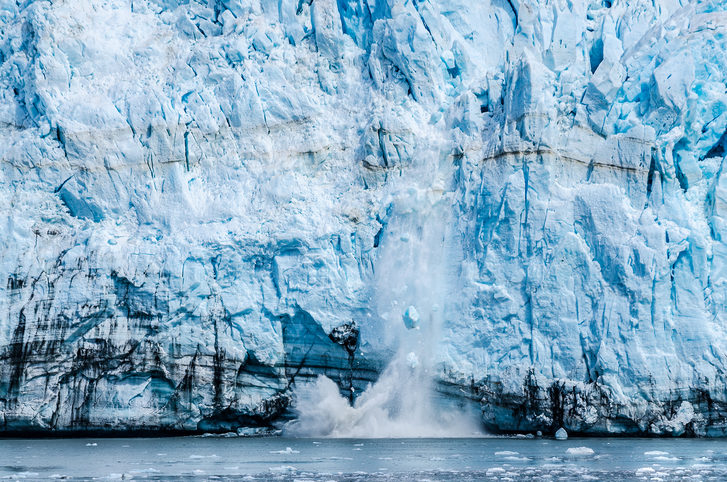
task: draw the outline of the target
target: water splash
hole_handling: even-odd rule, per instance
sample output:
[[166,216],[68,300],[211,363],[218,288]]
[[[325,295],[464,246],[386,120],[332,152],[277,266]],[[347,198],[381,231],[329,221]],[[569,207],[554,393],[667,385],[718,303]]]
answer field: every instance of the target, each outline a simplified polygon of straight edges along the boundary
[[296,409],[299,418],[286,427],[286,433],[293,436],[350,438],[360,438],[469,437],[481,435],[476,428],[478,424],[475,413],[468,414],[438,411],[433,405],[431,397],[421,389],[422,377],[412,372],[401,373],[405,363],[393,362],[382,375],[380,379],[367,390],[352,405],[341,395],[337,385],[326,376],[319,376],[313,384],[305,386],[297,392]]
[[296,392],[294,408],[298,418],[286,426],[286,433],[294,436],[373,438],[404,437],[465,437],[481,435],[478,413],[444,406],[435,401],[434,375],[437,370],[437,348],[444,321],[456,303],[457,275],[447,271],[453,256],[458,256],[459,243],[453,242],[450,231],[452,206],[451,196],[435,179],[426,190],[411,188],[399,194],[392,206],[395,215],[388,219],[377,262],[377,274],[375,295],[372,306],[381,323],[378,335],[383,345],[394,345],[396,354],[379,379],[357,398],[352,406],[332,380],[320,375],[314,383],[299,387]]

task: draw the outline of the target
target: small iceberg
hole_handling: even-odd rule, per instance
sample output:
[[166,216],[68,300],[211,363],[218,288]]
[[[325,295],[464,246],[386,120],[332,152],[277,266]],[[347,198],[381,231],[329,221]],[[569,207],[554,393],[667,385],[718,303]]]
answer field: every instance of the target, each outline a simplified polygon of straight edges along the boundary
[[573,456],[587,456],[594,455],[594,450],[588,447],[571,447],[566,450],[566,454]]

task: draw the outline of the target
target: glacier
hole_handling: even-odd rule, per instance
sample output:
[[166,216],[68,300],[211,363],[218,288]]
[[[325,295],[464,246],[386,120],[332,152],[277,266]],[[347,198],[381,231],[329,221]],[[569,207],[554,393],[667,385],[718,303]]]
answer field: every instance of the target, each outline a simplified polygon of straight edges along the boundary
[[188,432],[263,429],[289,417],[293,389],[325,375],[352,401],[384,372],[403,340],[429,329],[428,349],[413,358],[434,371],[433,389],[443,406],[475,405],[488,431],[553,433],[561,426],[573,434],[727,435],[727,177],[722,177],[727,149],[727,2],[721,0],[113,0],[0,0],[0,433],[140,432]]

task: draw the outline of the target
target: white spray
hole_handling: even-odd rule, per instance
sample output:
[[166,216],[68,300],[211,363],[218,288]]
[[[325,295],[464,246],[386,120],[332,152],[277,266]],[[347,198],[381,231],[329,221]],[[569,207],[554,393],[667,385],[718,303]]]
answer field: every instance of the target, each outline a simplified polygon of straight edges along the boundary
[[397,347],[395,356],[376,382],[357,398],[352,406],[333,381],[321,375],[314,383],[297,388],[295,406],[298,418],[286,426],[286,433],[297,436],[370,438],[399,437],[464,437],[481,435],[477,413],[444,409],[435,405],[434,377],[437,363],[436,350],[441,335],[443,322],[454,295],[456,274],[448,271],[459,244],[452,241],[451,228],[452,196],[443,188],[444,182],[435,180],[427,189],[410,188],[398,193],[392,206],[395,214],[387,225],[376,269],[376,292],[373,309],[382,321],[383,342]]

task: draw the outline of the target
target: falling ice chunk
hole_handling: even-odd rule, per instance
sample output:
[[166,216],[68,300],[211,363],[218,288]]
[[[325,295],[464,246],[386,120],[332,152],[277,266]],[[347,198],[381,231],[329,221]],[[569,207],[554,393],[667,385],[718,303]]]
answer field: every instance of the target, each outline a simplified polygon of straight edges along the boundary
[[403,316],[403,320],[405,325],[408,329],[414,329],[419,328],[419,318],[420,320],[419,314],[414,306],[409,306],[405,312]]
[[414,369],[418,367],[419,365],[419,361],[417,356],[414,352],[410,352],[407,356],[407,364],[409,368]]

